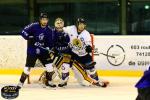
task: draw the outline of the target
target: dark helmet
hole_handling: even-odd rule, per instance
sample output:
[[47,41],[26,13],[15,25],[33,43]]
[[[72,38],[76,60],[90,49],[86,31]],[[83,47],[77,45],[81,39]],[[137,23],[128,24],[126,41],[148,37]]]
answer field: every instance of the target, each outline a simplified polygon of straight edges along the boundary
[[39,17],[39,19],[44,18],[49,18],[47,13],[41,13]]
[[82,23],[86,24],[85,20],[83,19],[85,18],[78,18],[76,22],[76,25],[80,24],[78,23]]

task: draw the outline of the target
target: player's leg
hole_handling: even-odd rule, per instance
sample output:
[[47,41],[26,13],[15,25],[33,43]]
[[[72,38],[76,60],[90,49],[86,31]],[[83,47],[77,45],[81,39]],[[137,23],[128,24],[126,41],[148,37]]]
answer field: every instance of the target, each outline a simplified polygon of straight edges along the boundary
[[91,85],[86,83],[88,82],[93,84],[94,82],[94,80],[87,75],[87,73],[81,64],[81,62],[80,62],[82,59],[83,58],[79,56],[72,52],[71,51],[72,58],[71,59],[73,60],[73,64],[72,69],[75,75],[75,77],[79,83],[81,85],[85,86],[86,85]]
[[141,92],[142,91],[138,89],[138,97],[137,95],[136,100],[143,100],[142,97]]
[[75,77],[80,85],[85,86],[89,86],[89,85],[94,83],[95,80],[94,80],[88,76],[86,72],[82,66],[76,61],[74,61],[72,68],[72,69],[74,73]]
[[[79,83],[80,84],[86,86],[84,85],[89,85],[87,82],[94,84],[95,84],[98,82],[94,80],[87,75],[87,73],[81,65],[75,60],[73,63],[72,69],[73,69],[75,76],[77,79]],[[70,65],[69,63],[71,58],[66,56],[64,56],[64,57],[59,59],[58,61],[58,58],[56,63],[55,61],[55,65],[58,66],[64,65],[62,67],[62,82],[57,86],[62,87],[67,85],[67,81],[69,77],[69,73]]]
[[20,78],[20,80],[18,84],[18,88],[20,89],[23,85],[25,81],[29,75],[30,74],[30,70],[33,66],[34,68],[35,63],[37,59],[37,58],[38,57],[34,56],[28,54],[26,60],[26,64]]
[[58,61],[56,63],[57,68],[61,68],[62,69],[61,72],[61,82],[57,85],[60,87],[66,86],[69,78],[69,71],[70,67],[71,55],[67,54],[63,54],[61,58],[60,56],[60,60],[59,58]]
[[56,87],[56,86],[53,81],[53,76],[55,73],[53,65],[53,61],[54,59],[55,58],[51,59],[48,53],[42,55],[41,56],[40,54],[39,59],[44,66],[45,66],[46,72],[45,71],[46,76],[45,74],[46,78],[45,85],[48,86],[52,87]]
[[138,95],[136,99],[137,100],[150,100],[150,88],[148,87],[149,88],[138,89]]
[[96,81],[97,81],[97,84],[94,84],[101,87],[106,87],[108,84],[108,82],[106,82],[100,81],[96,70],[95,67],[95,65],[96,63],[92,61],[92,57],[88,54],[88,55],[81,57],[80,56],[80,61],[79,61],[82,65],[86,71],[89,76]]
[[[63,56],[56,56],[53,62],[53,66],[55,69],[54,68],[55,72],[52,76],[52,80],[53,79],[58,75],[58,76],[61,80],[62,76],[61,78],[61,72],[59,71],[63,63]],[[46,71],[44,71],[41,75],[39,79],[40,82],[41,80],[43,84],[44,82],[44,85],[47,80],[46,77]],[[57,74],[56,75],[56,73],[57,73]]]
[[70,64],[68,63],[63,63],[61,69],[62,67],[62,76],[60,84],[57,85],[60,87],[66,86],[69,78],[69,74]]

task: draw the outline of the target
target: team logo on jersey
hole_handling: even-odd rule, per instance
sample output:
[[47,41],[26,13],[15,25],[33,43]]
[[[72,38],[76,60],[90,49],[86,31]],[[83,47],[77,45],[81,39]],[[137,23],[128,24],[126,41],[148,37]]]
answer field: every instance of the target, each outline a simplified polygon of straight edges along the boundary
[[81,40],[77,39],[73,39],[72,44],[73,42],[73,46],[75,46],[79,48],[83,47],[82,46],[82,44]]
[[39,36],[39,40],[43,40],[44,38],[44,33],[41,33]]

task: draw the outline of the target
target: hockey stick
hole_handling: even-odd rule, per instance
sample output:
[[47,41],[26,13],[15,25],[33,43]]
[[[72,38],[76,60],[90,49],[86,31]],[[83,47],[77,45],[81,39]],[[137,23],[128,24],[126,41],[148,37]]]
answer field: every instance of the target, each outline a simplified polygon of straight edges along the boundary
[[98,53],[108,57],[115,58],[115,56],[110,55],[102,53]]
[[49,52],[49,53],[53,53],[55,52],[49,49],[50,48],[43,47],[35,43],[34,45],[40,48]]
[[[49,52],[50,53],[48,54],[53,53],[55,52],[51,50],[48,48],[40,46],[42,45],[35,44],[35,46],[40,48]],[[57,69],[56,67],[54,71],[56,74],[57,74],[60,79],[61,79],[61,74]],[[27,81],[28,85],[29,84],[31,83],[30,78],[30,76],[28,76]],[[42,76],[46,75],[44,73],[46,72],[44,72],[40,75],[39,82],[42,78]],[[56,76],[53,77],[53,78],[54,79]]]
[[[49,53],[53,53],[55,52],[47,48],[43,47],[39,45],[34,44],[37,45],[35,46],[42,48],[43,50],[47,50]],[[59,78],[61,78],[61,74],[57,69],[56,67],[54,71],[58,74]]]

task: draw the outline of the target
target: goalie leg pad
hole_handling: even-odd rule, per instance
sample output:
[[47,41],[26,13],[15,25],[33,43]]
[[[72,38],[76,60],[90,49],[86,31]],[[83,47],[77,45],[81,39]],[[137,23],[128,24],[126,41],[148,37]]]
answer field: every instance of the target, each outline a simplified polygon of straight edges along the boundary
[[67,63],[63,63],[62,66],[62,73],[68,73],[70,68],[70,64]]
[[53,64],[52,63],[44,65],[46,66],[46,71],[49,72],[53,72],[54,71]]
[[62,84],[63,84],[67,85],[67,82],[69,78],[69,74],[70,64],[66,63],[63,63],[62,66],[62,81],[60,86],[60,88]]
[[68,54],[64,54],[63,57],[64,62],[66,63],[70,63],[71,59],[71,55]]
[[53,63],[54,67],[55,65],[57,69],[58,68],[59,69],[62,65],[64,63],[70,63],[71,59],[71,55],[65,54],[64,55],[56,57],[56,58]]

